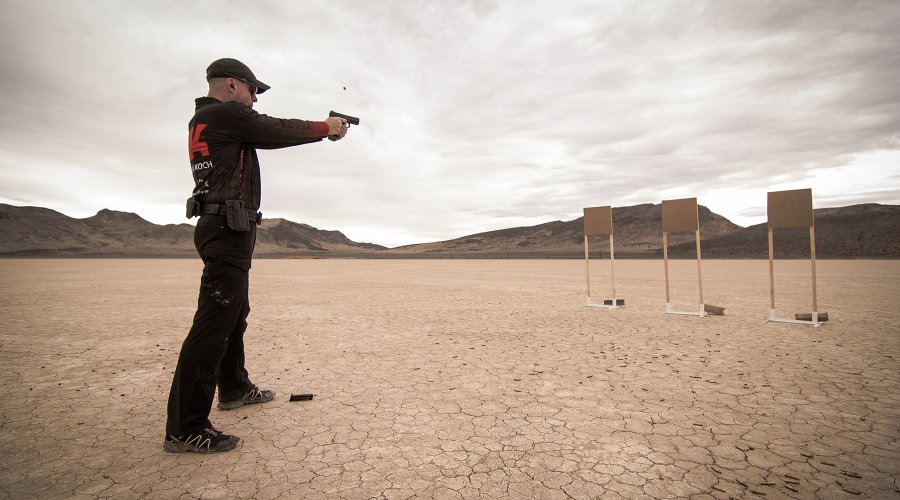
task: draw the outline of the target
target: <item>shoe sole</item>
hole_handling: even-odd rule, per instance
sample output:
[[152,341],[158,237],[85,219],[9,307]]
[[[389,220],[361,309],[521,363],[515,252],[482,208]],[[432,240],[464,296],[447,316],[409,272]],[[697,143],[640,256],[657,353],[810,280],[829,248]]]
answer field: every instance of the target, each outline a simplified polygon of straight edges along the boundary
[[260,404],[266,403],[274,400],[275,395],[274,392],[272,398],[264,400],[246,402],[239,400],[228,402],[219,402],[216,407],[221,410],[231,410],[239,408],[245,405]]
[[175,443],[168,441],[164,441],[163,448],[164,451],[170,453],[197,453],[204,454],[226,452],[235,449],[240,442],[240,439],[236,435],[234,441],[230,441],[220,448],[209,448],[211,449],[198,448],[191,446],[186,447],[180,443]]
[[244,405],[245,403],[239,400],[238,401],[228,402],[227,403],[219,402],[216,407],[221,410],[230,410],[238,408]]

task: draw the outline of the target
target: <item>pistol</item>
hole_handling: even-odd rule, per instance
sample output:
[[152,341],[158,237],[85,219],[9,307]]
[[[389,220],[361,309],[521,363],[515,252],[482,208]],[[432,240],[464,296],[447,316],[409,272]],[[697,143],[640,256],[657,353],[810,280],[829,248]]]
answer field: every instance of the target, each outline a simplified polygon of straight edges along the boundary
[[345,119],[350,124],[359,125],[360,121],[359,117],[355,117],[336,112],[332,110],[329,113],[329,117],[336,117]]
[[[360,121],[359,117],[355,117],[348,115],[336,112],[332,110],[329,113],[329,117],[336,117],[345,119],[348,123],[348,128],[350,124],[355,125],[359,125]],[[337,140],[337,136],[329,136],[329,139],[333,141]]]

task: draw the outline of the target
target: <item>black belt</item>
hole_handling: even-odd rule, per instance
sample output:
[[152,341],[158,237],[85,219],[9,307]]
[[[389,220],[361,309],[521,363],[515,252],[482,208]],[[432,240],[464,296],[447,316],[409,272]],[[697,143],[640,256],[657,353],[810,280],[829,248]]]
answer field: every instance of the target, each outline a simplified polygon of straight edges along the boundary
[[[223,204],[200,204],[199,209],[199,215],[226,215],[226,206]],[[262,212],[254,212],[248,211],[248,217],[250,221],[260,224],[262,220]]]

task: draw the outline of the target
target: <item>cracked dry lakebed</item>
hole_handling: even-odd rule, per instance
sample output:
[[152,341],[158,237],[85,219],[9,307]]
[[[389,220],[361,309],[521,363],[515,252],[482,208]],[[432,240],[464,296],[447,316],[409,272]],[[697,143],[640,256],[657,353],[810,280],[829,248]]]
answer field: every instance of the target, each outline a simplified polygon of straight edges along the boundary
[[[818,261],[818,306],[831,320],[819,327],[769,322],[768,261],[703,260],[705,302],[726,308],[724,317],[666,316],[663,262],[616,260],[617,297],[626,299],[625,309],[585,308],[585,262],[573,260],[256,260],[251,273],[251,311],[246,339],[247,365],[254,382],[278,392],[275,401],[226,412],[212,409],[215,425],[242,438],[239,449],[216,455],[167,454],[162,449],[168,390],[180,346],[195,312],[201,267],[199,260],[0,260],[0,364],[4,372],[0,405],[0,498],[516,498],[900,498],[900,261]],[[776,306],[781,316],[811,312],[809,262],[776,261]],[[671,261],[672,301],[676,309],[696,309],[699,301],[695,261]],[[610,296],[609,261],[591,261],[594,302]],[[289,402],[292,392],[315,393],[313,400]]]

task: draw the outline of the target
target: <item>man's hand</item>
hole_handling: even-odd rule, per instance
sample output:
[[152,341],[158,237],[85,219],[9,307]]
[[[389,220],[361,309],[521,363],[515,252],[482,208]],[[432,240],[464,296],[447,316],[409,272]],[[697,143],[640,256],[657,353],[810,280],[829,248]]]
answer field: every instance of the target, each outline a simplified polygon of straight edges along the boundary
[[346,135],[348,128],[348,124],[347,119],[335,117],[329,117],[324,121],[328,124],[329,130],[329,138],[333,140],[337,140],[344,137]]

